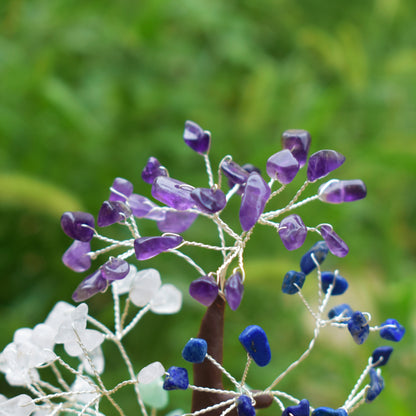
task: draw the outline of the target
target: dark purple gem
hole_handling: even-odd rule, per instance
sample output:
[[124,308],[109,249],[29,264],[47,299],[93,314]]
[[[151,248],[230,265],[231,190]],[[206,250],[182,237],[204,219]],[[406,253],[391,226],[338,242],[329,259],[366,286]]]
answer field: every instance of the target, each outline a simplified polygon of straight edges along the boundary
[[364,315],[359,311],[355,311],[348,322],[348,329],[352,336],[355,342],[359,345],[363,344],[367,338],[369,334],[369,326]]
[[290,250],[294,250],[302,246],[306,238],[307,233],[307,229],[300,216],[296,214],[291,214],[283,219],[280,223],[278,232],[281,239],[286,249]]
[[338,257],[344,257],[349,253],[349,249],[345,242],[340,238],[338,234],[336,234],[331,225],[327,224],[323,224],[320,228],[321,235],[324,239],[328,247],[332,254]]
[[269,158],[266,165],[266,170],[269,177],[280,182],[282,184],[289,184],[295,177],[299,170],[299,163],[289,150],[285,149],[276,153]]
[[297,293],[303,286],[305,281],[305,277],[306,277],[304,273],[295,271],[288,271],[284,277],[282,285],[282,292],[291,295]]
[[372,362],[374,366],[374,367],[378,367],[386,365],[389,359],[392,352],[393,352],[393,348],[389,346],[383,346],[377,348],[373,351],[372,358]]
[[167,205],[178,210],[186,210],[195,206],[195,201],[191,198],[191,193],[194,188],[187,184],[178,180],[169,177],[159,176],[153,181],[152,191],[152,195],[154,198]]
[[207,344],[206,340],[199,338],[191,338],[187,343],[184,348],[182,352],[182,357],[187,361],[193,363],[202,363],[206,357],[207,351]]
[[260,326],[256,325],[249,325],[239,336],[239,340],[247,352],[257,365],[262,367],[267,365],[271,359],[271,352],[268,340],[264,330]]
[[125,278],[129,272],[130,266],[128,262],[122,259],[114,257],[111,257],[108,261],[101,266],[101,270],[102,276],[106,279],[111,281],[114,280],[119,280]]
[[237,412],[238,416],[255,416],[256,412],[254,406],[253,406],[251,398],[245,395],[241,395],[237,398],[236,402],[237,406]]
[[334,179],[323,184],[319,187],[318,194],[319,199],[324,202],[328,203],[337,204],[345,202],[350,202],[362,199],[366,196],[367,192],[366,187],[363,181],[359,180],[342,180]]
[[66,250],[62,257],[63,263],[69,268],[76,272],[83,272],[89,269],[91,265],[91,258],[87,254],[91,251],[90,242],[83,242],[78,240],[74,240],[70,247]]
[[94,233],[94,227],[95,223],[94,218],[91,214],[83,212],[65,212],[61,218],[61,226],[64,232],[70,237],[76,240],[86,242],[90,241],[93,237]]
[[167,370],[167,374],[164,381],[163,388],[165,390],[173,390],[180,389],[185,390],[188,388],[189,382],[187,370],[184,368],[173,366]]
[[120,201],[124,202],[132,193],[133,191],[133,187],[132,183],[127,180],[123,178],[116,178],[113,183],[110,189],[111,191],[110,198],[109,196],[109,201]]
[[205,154],[209,151],[211,139],[211,135],[209,131],[204,131],[199,125],[192,121],[186,121],[183,136],[185,142],[189,147],[195,151],[200,154]]
[[399,342],[403,337],[405,333],[405,329],[397,320],[393,319],[388,319],[380,325],[381,327],[389,325],[393,325],[393,327],[386,327],[381,329],[380,332],[380,336],[385,339],[390,341]]
[[283,132],[281,141],[283,149],[288,149],[296,159],[299,163],[299,169],[305,165],[307,159],[307,155],[309,151],[311,141],[311,137],[309,133],[305,130],[297,129],[290,129]]
[[163,219],[157,221],[157,226],[161,232],[170,233],[181,233],[185,231],[192,225],[196,218],[197,218],[198,214],[185,211],[166,211]]
[[258,172],[253,172],[249,174],[242,198],[239,215],[240,222],[243,230],[246,231],[250,230],[257,222],[263,211],[271,193],[269,186],[260,175]]
[[341,154],[333,150],[321,150],[311,155],[308,162],[307,173],[307,177],[310,182],[313,182],[319,179],[324,177],[344,163],[345,157]]
[[120,223],[124,221],[129,214],[128,209],[124,202],[118,201],[105,201],[102,205],[98,214],[97,221],[97,225],[100,227],[105,227],[111,225],[115,223]]
[[146,216],[151,210],[158,208],[158,206],[147,198],[141,195],[137,194],[132,194],[128,200],[129,206],[133,215],[138,218],[142,218]]
[[92,274],[86,277],[79,285],[73,294],[72,299],[76,302],[81,302],[86,300],[90,298],[96,294],[100,292],[104,292],[107,288],[109,282],[103,277],[100,268]]
[[226,203],[226,198],[224,193],[220,189],[202,188],[195,188],[191,193],[191,197],[195,202],[198,208],[205,212],[212,213],[212,214],[221,211],[225,207]]
[[205,306],[210,306],[215,300],[218,294],[218,286],[216,282],[212,276],[202,276],[193,281],[190,285],[189,289],[189,293],[192,297]]
[[341,295],[348,289],[348,284],[347,280],[343,277],[337,274],[330,272],[322,272],[321,277],[321,284],[323,292],[326,293],[332,283],[333,287],[331,294],[332,296]]
[[286,408],[285,409],[282,414],[282,416],[309,416],[310,412],[310,408],[309,401],[305,399],[303,399],[296,405],[290,406]]
[[313,245],[310,250],[303,255],[300,262],[300,267],[303,273],[308,274],[316,268],[316,264],[312,258],[312,253],[314,256],[316,261],[320,264],[324,261],[327,255],[329,250],[327,245],[325,241],[319,241]]
[[146,260],[156,256],[161,253],[169,250],[174,248],[178,246],[182,243],[183,239],[180,235],[168,235],[164,236],[150,237],[143,237],[137,238],[134,242],[134,247],[137,260]]
[[[238,185],[240,185],[237,191],[238,194],[241,195],[244,193],[246,180],[248,179],[248,175],[252,172],[256,172],[260,174],[262,174],[261,173],[260,169],[253,165],[248,163],[245,164],[240,167],[248,173],[246,177],[245,182]],[[228,182],[229,188],[233,188],[237,183],[231,179],[229,177]]]
[[341,304],[332,308],[328,313],[328,318],[331,319],[343,315],[344,318],[349,318],[352,316],[353,312],[352,308],[347,304]]
[[226,281],[224,287],[224,293],[229,306],[234,312],[239,306],[243,297],[244,289],[241,273],[237,271],[230,276]]
[[377,371],[372,368],[371,368],[369,372],[370,380],[370,387],[367,391],[365,401],[368,403],[373,401],[381,392],[384,388],[384,381],[382,376]]
[[230,188],[236,184],[244,184],[247,180],[250,172],[239,165],[235,162],[231,160],[225,159],[221,164],[221,170],[229,180]]
[[168,173],[166,168],[162,166],[161,165],[157,158],[153,157],[150,157],[147,162],[147,163],[142,171],[141,175],[143,180],[147,183],[152,184],[155,178],[159,176],[168,176]]

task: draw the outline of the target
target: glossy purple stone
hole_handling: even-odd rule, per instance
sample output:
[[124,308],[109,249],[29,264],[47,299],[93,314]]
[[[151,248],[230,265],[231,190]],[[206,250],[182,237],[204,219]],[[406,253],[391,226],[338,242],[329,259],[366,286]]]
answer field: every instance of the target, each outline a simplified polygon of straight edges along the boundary
[[307,177],[310,182],[313,182],[319,179],[324,177],[344,163],[345,157],[341,154],[333,150],[321,150],[311,155],[308,162],[307,173]]
[[195,206],[195,201],[191,198],[191,193],[194,188],[187,184],[178,180],[169,177],[159,176],[154,181],[152,187],[152,196],[156,199],[172,208],[179,210],[186,210]]
[[103,277],[100,268],[92,274],[86,277],[79,285],[73,294],[72,299],[76,302],[81,302],[86,300],[90,298],[96,294],[100,292],[104,292],[107,288],[109,282]]
[[192,121],[186,121],[183,136],[185,142],[189,147],[195,151],[200,154],[205,154],[209,151],[211,139],[211,135],[209,131],[204,131],[199,125]]
[[266,165],[266,170],[269,177],[280,182],[282,184],[289,184],[295,177],[299,170],[299,163],[289,150],[285,149],[276,153],[269,158]]
[[76,272],[83,272],[89,269],[91,265],[91,258],[86,254],[91,251],[90,242],[85,242],[74,240],[70,247],[66,250],[62,257],[63,263],[69,268]]
[[202,188],[195,188],[191,193],[191,197],[195,202],[198,208],[205,212],[211,213],[212,214],[221,211],[226,205],[226,198],[224,193],[220,189]]
[[192,297],[205,306],[210,306],[215,300],[218,294],[218,286],[216,282],[212,276],[202,276],[193,281],[190,285],[189,289],[189,293]]
[[319,187],[318,194],[319,199],[324,202],[328,203],[337,204],[345,202],[350,202],[362,199],[366,197],[367,192],[366,187],[363,181],[359,180],[342,180],[334,179],[323,184]]
[[243,184],[247,181],[248,177],[251,172],[249,172],[241,166],[235,162],[226,158],[221,164],[221,170],[229,180],[230,188],[236,184]]
[[310,146],[311,141],[311,137],[308,131],[299,129],[291,129],[283,132],[281,141],[283,149],[288,149],[296,159],[299,163],[299,169],[305,165]]
[[129,215],[129,210],[125,203],[120,201],[105,201],[102,205],[98,214],[97,221],[97,225],[100,227],[105,227],[111,225],[115,223],[120,223],[124,221]]
[[151,210],[158,208],[158,206],[147,198],[141,195],[137,194],[133,194],[129,197],[128,201],[131,211],[134,216],[138,218],[142,218],[146,216]]
[[167,235],[166,236],[148,237],[143,237],[137,238],[134,242],[134,247],[137,260],[146,260],[154,257],[161,253],[177,247],[182,243],[183,239],[180,235]]
[[83,212],[66,212],[62,215],[61,220],[61,226],[64,232],[70,237],[76,240],[86,242],[90,241],[93,237],[94,233],[94,227],[95,223],[94,218],[91,214]]
[[157,225],[160,231],[166,233],[181,233],[185,231],[192,225],[196,218],[197,218],[198,214],[185,211],[166,211],[163,219],[157,220]]
[[271,358],[271,352],[268,340],[265,332],[260,326],[256,325],[249,325],[239,336],[239,340],[247,352],[257,365],[262,367],[266,365],[270,362]]
[[310,405],[308,400],[304,399],[303,399],[296,405],[286,407],[281,416],[309,416],[310,412]]
[[128,262],[120,258],[112,257],[105,263],[101,266],[101,270],[102,276],[106,279],[111,281],[114,280],[119,280],[125,278],[129,272],[130,266]]
[[320,226],[320,232],[322,237],[325,241],[328,247],[332,254],[338,257],[344,257],[349,253],[349,249],[346,243],[340,238],[338,234],[336,234],[331,225],[325,224]]
[[123,201],[123,202],[131,195],[133,191],[133,187],[132,183],[127,180],[123,178],[122,178],[117,177],[114,181],[110,189],[111,189],[111,193],[109,199],[109,201]]
[[281,239],[286,249],[290,250],[294,250],[302,246],[306,238],[307,233],[307,229],[300,216],[295,214],[291,214],[283,219],[280,223],[278,232]]
[[166,168],[162,166],[161,165],[157,158],[153,157],[150,157],[147,162],[147,163],[142,171],[141,175],[143,180],[147,183],[152,184],[156,177],[163,176],[168,176],[168,173]]
[[264,209],[266,203],[270,196],[271,192],[268,185],[260,175],[258,172],[253,172],[249,174],[242,199],[239,213],[239,217],[242,228],[244,231],[248,231],[256,224]]
[[236,310],[239,306],[243,297],[244,289],[241,273],[237,271],[230,276],[225,283],[224,288],[224,293],[228,304],[232,310]]

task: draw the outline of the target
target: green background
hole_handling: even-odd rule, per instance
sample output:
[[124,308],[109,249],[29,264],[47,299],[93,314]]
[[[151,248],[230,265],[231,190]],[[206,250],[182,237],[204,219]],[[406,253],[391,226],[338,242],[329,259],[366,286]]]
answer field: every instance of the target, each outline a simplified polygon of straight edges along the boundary
[[[416,347],[415,198],[416,170],[416,3],[411,0],[328,1],[304,0],[209,1],[183,0],[121,1],[5,0],[0,2],[0,265],[2,289],[0,295],[0,349],[10,342],[16,328],[41,323],[57,300],[68,300],[81,277],[63,267],[59,259],[71,241],[60,231],[59,218],[64,210],[86,210],[96,215],[116,175],[133,181],[137,193],[149,196],[151,187],[141,181],[140,173],[149,156],[156,156],[169,170],[171,175],[195,186],[206,186],[202,160],[181,142],[184,120],[193,120],[212,132],[211,159],[215,165],[228,153],[239,163],[252,162],[264,171],[267,158],[280,149],[280,133],[289,128],[307,129],[312,134],[312,152],[328,147],[346,155],[346,163],[331,177],[364,179],[369,197],[352,205],[330,206],[315,202],[299,211],[309,227],[329,221],[351,247],[347,259],[329,258],[326,266],[339,269],[350,282],[350,290],[340,301],[350,302],[354,308],[371,312],[375,324],[393,316],[406,326],[407,332],[384,371],[386,389],[375,402],[356,411],[356,415],[411,415],[415,409]],[[264,327],[272,344],[273,361],[267,368],[250,372],[249,385],[263,387],[305,349],[312,332],[309,320],[298,299],[280,294],[281,278],[287,270],[297,268],[303,249],[287,253],[275,232],[260,229],[254,234],[247,253],[247,281],[244,302],[237,313],[228,312],[225,365],[238,378],[245,358],[236,337],[246,325],[256,323]],[[375,333],[363,346],[356,346],[348,336],[325,330],[310,360],[281,386],[296,396],[310,398],[312,405],[338,406],[343,403],[374,348],[383,343]],[[184,365],[179,353],[188,337],[195,336],[203,309],[185,295],[183,312],[172,317],[146,316],[141,326],[127,339],[128,349],[135,357],[137,370],[155,359],[167,365]],[[140,267],[158,266],[164,281],[174,282],[185,291],[195,276],[195,272],[173,257],[165,256]],[[111,298],[104,294],[89,301],[90,311],[111,323]],[[184,237],[214,241],[216,231],[202,220]],[[172,392],[169,408],[186,407],[186,394]],[[120,362],[108,361],[109,380],[123,377]],[[120,399],[127,414],[137,414],[135,405]],[[204,257],[207,267],[216,268],[215,257]],[[236,216],[239,204],[231,204],[229,214]],[[12,394],[1,379],[1,393]],[[309,247],[317,238],[311,234],[304,246]],[[277,406],[260,414],[277,414]]]

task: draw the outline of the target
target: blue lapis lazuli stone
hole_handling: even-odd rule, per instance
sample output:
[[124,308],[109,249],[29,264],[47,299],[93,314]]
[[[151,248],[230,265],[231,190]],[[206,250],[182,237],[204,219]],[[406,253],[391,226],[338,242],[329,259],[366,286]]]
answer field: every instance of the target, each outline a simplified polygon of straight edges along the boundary
[[381,392],[384,388],[384,381],[382,377],[376,370],[372,369],[371,368],[369,373],[370,377],[370,387],[367,391],[366,397],[365,400],[367,403],[373,401]]
[[237,398],[236,402],[237,406],[237,410],[238,416],[255,416],[256,413],[251,401],[250,397],[249,397],[245,395],[242,395]]
[[319,241],[312,246],[310,250],[309,250],[303,255],[301,259],[300,264],[301,271],[307,275],[316,268],[316,265],[310,254],[313,254],[317,262],[320,264],[324,261],[327,255],[329,250],[326,242],[322,240],[323,241]]
[[392,327],[387,327],[380,330],[380,336],[385,339],[390,341],[399,342],[403,337],[405,333],[405,329],[397,320],[393,319],[387,319],[385,322],[380,325],[381,327],[389,325],[390,326],[392,325]]
[[342,295],[346,291],[348,287],[348,283],[346,279],[339,275],[331,272],[322,272],[321,277],[321,284],[323,292],[326,294],[331,284],[333,285],[331,295],[335,296],[338,295]]
[[339,304],[341,305],[334,306],[328,313],[328,318],[331,319],[343,315],[343,317],[348,318],[352,317],[353,312],[352,308],[347,304]]
[[305,399],[303,399],[296,405],[287,407],[284,411],[283,410],[282,416],[309,416],[310,412],[310,408],[309,401]]
[[167,370],[167,374],[164,380],[163,387],[164,390],[174,390],[178,389],[185,390],[187,389],[189,384],[188,373],[186,369],[180,367],[172,366]]
[[265,366],[270,363],[271,357],[271,352],[268,340],[266,335],[264,331],[260,326],[254,325],[250,325],[239,335],[239,340],[247,352],[257,365],[261,367]]
[[312,416],[348,416],[346,410],[341,408],[337,409],[333,409],[328,407],[320,407],[316,409],[312,412]]
[[389,346],[384,346],[376,348],[373,352],[372,357],[372,364],[379,363],[373,366],[375,367],[379,367],[385,365],[388,361],[392,352],[393,352],[393,348]]
[[202,363],[204,360],[207,353],[207,343],[204,339],[198,338],[191,338],[187,343],[184,348],[182,352],[182,357],[187,361],[193,363]]
[[369,326],[364,315],[359,311],[355,311],[352,316],[348,322],[348,329],[352,336],[355,342],[360,345],[364,343],[367,338],[369,334]]
[[295,271],[288,271],[284,277],[282,285],[282,292],[288,294],[294,294],[298,292],[300,287],[301,288],[302,288],[305,281],[305,277],[306,277],[304,273]]

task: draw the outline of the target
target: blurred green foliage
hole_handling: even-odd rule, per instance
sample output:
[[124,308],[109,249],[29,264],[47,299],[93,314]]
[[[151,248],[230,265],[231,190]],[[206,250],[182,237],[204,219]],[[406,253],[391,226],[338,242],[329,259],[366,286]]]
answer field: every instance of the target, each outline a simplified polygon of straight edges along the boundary
[[[347,299],[356,307],[372,311],[375,323],[396,316],[408,329],[385,373],[386,389],[378,400],[356,412],[363,415],[395,414],[400,416],[413,414],[415,403],[416,261],[415,189],[416,177],[416,3],[411,0],[340,0],[332,2],[312,0],[201,1],[187,0],[117,0],[4,0],[0,2],[0,243],[1,298],[0,349],[10,341],[16,328],[41,322],[57,299],[68,299],[81,278],[60,265],[60,257],[70,242],[59,229],[60,211],[82,208],[96,214],[115,176],[131,179],[137,192],[149,195],[149,187],[140,181],[140,172],[150,154],[159,158],[173,176],[204,187],[203,162],[181,143],[184,120],[192,119],[213,132],[212,161],[217,164],[224,154],[231,154],[238,163],[250,162],[264,169],[268,156],[280,149],[280,132],[289,128],[309,129],[313,138],[312,151],[331,147],[346,155],[347,162],[337,173],[337,178],[362,178],[368,186],[368,198],[358,203],[336,207],[315,203],[300,212],[310,226],[329,220],[352,249],[346,260],[331,260],[352,283]],[[306,348],[306,317],[296,299],[282,297],[279,287],[285,270],[296,268],[301,252],[287,253],[274,233],[259,230],[249,248],[247,290],[240,314],[228,314],[226,366],[239,374],[243,357],[235,337],[248,324],[256,322],[265,328],[275,346],[273,367],[254,372],[252,385],[262,385]],[[314,405],[341,405],[372,349],[379,343],[375,336],[361,348],[329,332],[306,366],[284,387],[310,398]],[[137,335],[131,336],[129,348],[137,352],[138,368],[165,355],[167,366],[176,363],[185,340],[195,334],[203,310],[186,297],[184,311],[175,318],[146,317]],[[164,279],[179,284],[185,291],[194,273],[167,256],[156,263]],[[92,298],[89,308],[110,322],[108,296]],[[113,378],[123,377],[119,364],[109,362]],[[199,231],[209,234],[213,231],[201,223]],[[187,398],[178,393],[181,407]],[[190,230],[189,239],[198,234]],[[127,403],[126,410],[136,409]]]

